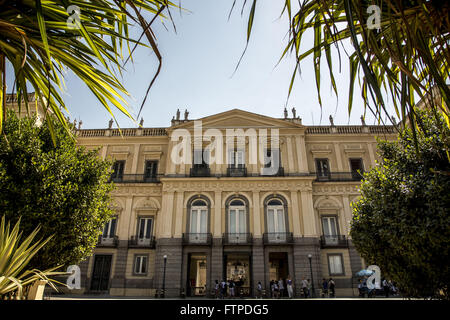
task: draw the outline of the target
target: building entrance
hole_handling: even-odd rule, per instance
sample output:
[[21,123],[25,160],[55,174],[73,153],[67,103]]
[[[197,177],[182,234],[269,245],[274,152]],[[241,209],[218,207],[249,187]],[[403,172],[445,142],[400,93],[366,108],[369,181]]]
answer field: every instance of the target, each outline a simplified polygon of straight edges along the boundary
[[188,263],[188,282],[187,286],[188,290],[188,296],[205,296],[206,294],[207,265],[206,255],[200,254],[189,254]]
[[270,279],[268,280],[274,280],[278,281],[280,278],[286,280],[289,274],[288,265],[288,256],[286,252],[272,252],[274,253],[269,253],[269,275]]
[[[230,253],[225,255],[224,256],[225,267],[224,270],[226,273],[224,278],[229,281],[233,281],[235,288],[235,296],[250,296],[251,292],[251,280],[250,255],[245,253]],[[230,292],[228,289],[228,295]]]

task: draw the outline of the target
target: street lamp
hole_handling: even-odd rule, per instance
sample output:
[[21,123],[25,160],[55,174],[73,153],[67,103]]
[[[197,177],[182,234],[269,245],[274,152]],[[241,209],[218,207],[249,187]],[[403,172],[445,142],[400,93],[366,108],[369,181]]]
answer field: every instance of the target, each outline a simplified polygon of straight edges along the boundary
[[167,255],[165,255],[163,256],[164,262],[163,279],[162,287],[162,291],[161,296],[163,299],[165,296],[165,279],[166,269]]
[[310,254],[308,254],[309,263],[310,267],[311,280],[312,288],[312,297],[315,297],[315,293],[314,282],[312,268],[312,255]]

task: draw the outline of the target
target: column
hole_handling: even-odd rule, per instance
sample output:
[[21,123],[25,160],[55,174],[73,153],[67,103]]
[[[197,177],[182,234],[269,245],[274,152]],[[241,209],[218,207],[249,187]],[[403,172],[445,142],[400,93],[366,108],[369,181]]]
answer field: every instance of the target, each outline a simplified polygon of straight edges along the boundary
[[167,174],[175,174],[176,172],[176,168],[175,164],[172,160],[172,151],[174,143],[173,140],[172,142],[169,136],[169,142],[167,155],[166,160],[166,170]]
[[304,230],[304,237],[314,237],[318,236],[316,228],[315,217],[312,198],[312,191],[308,190],[304,191],[301,191],[302,211]]
[[300,237],[301,235],[300,222],[300,215],[298,201],[298,192],[296,191],[291,191],[291,200],[292,206],[291,210],[292,210],[293,229],[293,233],[294,237]]
[[139,153],[139,144],[135,144],[134,147],[133,160],[132,165],[131,174],[136,174],[137,172],[137,168]]
[[221,238],[222,236],[222,207],[222,203],[221,191],[220,190],[216,191],[215,190],[214,210],[214,224],[212,230],[213,228],[213,237],[216,238]]
[[[334,143],[335,155],[336,155],[337,165],[338,172],[342,172],[344,171],[343,166],[339,145],[338,143]],[[333,171],[332,169],[331,171]]]
[[180,238],[182,237],[183,229],[183,210],[184,212],[183,203],[184,196],[183,192],[176,192],[176,215],[175,226],[174,237],[176,238]]
[[350,224],[352,217],[351,209],[350,207],[350,203],[348,195],[344,195],[343,198],[343,216],[341,220],[342,221],[344,222],[343,227],[343,231],[347,236],[349,233],[350,228]]
[[173,203],[174,199],[174,191],[169,191],[165,194],[163,194],[163,197],[161,215],[158,220],[160,221],[159,224],[161,225],[160,232],[160,238],[171,238],[172,224]]
[[261,221],[260,198],[259,192],[260,191],[254,191],[253,194],[253,234],[254,238],[262,238]]
[[293,157],[293,153],[292,146],[293,148],[292,141],[292,140],[290,136],[289,136],[287,137],[286,138],[287,149],[288,159],[288,173],[294,173],[295,171],[295,167]]
[[304,136],[300,136],[296,135],[295,137],[295,141],[297,157],[297,163],[299,172],[305,173],[308,172],[308,168],[307,161],[306,152],[305,141]]
[[104,145],[103,147],[102,145],[101,156],[104,161],[107,155],[107,147],[108,149],[107,145]]

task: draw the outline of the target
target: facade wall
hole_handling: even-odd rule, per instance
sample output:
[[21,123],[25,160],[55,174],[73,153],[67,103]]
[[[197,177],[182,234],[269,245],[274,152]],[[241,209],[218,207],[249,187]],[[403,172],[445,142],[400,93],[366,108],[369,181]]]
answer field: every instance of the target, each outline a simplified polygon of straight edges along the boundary
[[[365,171],[376,165],[376,135],[390,139],[396,138],[391,127],[367,126],[332,126],[304,127],[299,119],[276,119],[237,110],[202,118],[203,130],[214,129],[225,134],[228,128],[278,130],[283,174],[278,176],[260,176],[262,164],[250,164],[251,139],[247,138],[239,147],[246,150],[246,177],[227,177],[227,164],[210,164],[210,177],[193,177],[190,173],[192,164],[178,165],[170,160],[175,143],[170,139],[178,128],[194,134],[193,121],[176,121],[168,128],[123,129],[124,137],[119,136],[116,129],[94,129],[78,130],[78,143],[90,149],[99,148],[99,156],[113,161],[124,160],[123,181],[117,181],[112,204],[117,216],[116,234],[119,244],[111,247],[96,247],[94,256],[84,263],[84,292],[90,292],[95,254],[112,254],[111,277],[107,292],[112,295],[151,296],[164,287],[168,296],[188,295],[193,261],[197,261],[206,271],[206,294],[211,295],[215,280],[221,280],[227,271],[225,256],[243,257],[243,268],[250,273],[249,293],[254,294],[258,280],[269,293],[270,278],[274,271],[289,277],[294,281],[296,294],[300,294],[301,278],[313,278],[317,295],[323,278],[333,277],[337,283],[337,295],[352,295],[355,287],[354,275],[363,265],[348,236],[351,214],[350,203],[358,197],[359,179],[351,179],[350,159],[361,159]],[[245,204],[246,233],[252,235],[249,242],[237,245],[227,245],[224,236],[228,231],[229,200],[233,198],[241,199]],[[267,203],[270,198],[282,199],[287,231],[293,237],[282,243],[268,243]],[[189,229],[191,205],[195,199],[204,200],[207,205],[207,232],[211,237],[207,244],[185,243]],[[138,247],[131,245],[138,234],[139,221],[141,217],[153,218],[152,234],[157,244],[153,247]],[[338,235],[345,241],[336,245],[323,245],[325,230],[323,217],[333,217]],[[151,182],[142,180],[146,160],[158,161],[157,179]],[[330,275],[328,255],[340,255],[344,272],[339,275]],[[316,159],[328,159],[330,179],[320,180],[317,176]],[[136,255],[147,256],[147,270],[145,275],[134,275]],[[217,156],[213,151],[210,156]]]

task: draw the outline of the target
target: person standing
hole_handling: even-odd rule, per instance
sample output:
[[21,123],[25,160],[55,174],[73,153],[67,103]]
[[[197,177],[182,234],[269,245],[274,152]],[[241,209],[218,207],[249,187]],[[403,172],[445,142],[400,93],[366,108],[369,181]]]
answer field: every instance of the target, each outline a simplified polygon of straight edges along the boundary
[[306,277],[303,277],[301,282],[303,294],[305,299],[306,298],[308,297],[308,281],[304,278]]
[[270,283],[271,297],[272,298],[274,298],[274,280],[271,280]]
[[229,281],[229,285],[230,297],[233,298],[235,297],[235,284],[233,280],[231,278]]
[[328,286],[330,290],[330,297],[335,297],[335,283],[333,279],[331,277],[328,283]]
[[322,297],[328,297],[328,283],[325,278],[323,278],[322,287]]
[[262,285],[260,281],[258,281],[257,288],[257,298],[261,298],[262,300]]
[[290,276],[288,276],[287,283],[287,288],[288,296],[289,298],[293,298],[293,284],[291,278],[290,280]]
[[278,282],[279,292],[281,297],[283,298],[284,296],[284,290],[285,290],[284,286],[284,282],[282,278],[280,278]]
[[221,298],[224,299],[226,295],[227,291],[227,288],[225,280],[222,280],[221,285]]
[[217,299],[219,298],[219,284],[218,280],[215,280],[214,291],[216,300]]

